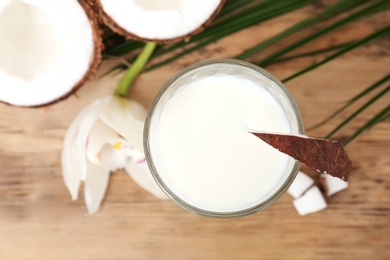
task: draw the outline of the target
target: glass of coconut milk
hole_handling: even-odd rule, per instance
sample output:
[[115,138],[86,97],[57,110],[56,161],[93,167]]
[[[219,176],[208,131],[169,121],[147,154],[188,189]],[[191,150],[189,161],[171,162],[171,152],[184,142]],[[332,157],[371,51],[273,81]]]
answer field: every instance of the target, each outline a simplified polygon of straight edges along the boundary
[[187,210],[204,216],[220,218],[241,217],[263,209],[271,204],[285,192],[294,179],[300,167],[299,162],[266,144],[249,132],[267,132],[300,135],[304,134],[304,127],[300,112],[292,96],[279,80],[264,70],[250,63],[228,59],[219,59],[199,62],[181,71],[165,84],[152,103],[146,119],[144,133],[144,147],[147,161],[153,176],[160,188],[174,201]]

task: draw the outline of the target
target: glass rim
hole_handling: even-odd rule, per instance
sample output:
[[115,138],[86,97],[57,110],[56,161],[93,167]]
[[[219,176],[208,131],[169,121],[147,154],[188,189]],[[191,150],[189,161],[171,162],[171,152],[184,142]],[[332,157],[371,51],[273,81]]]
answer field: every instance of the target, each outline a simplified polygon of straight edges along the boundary
[[144,149],[146,160],[152,175],[157,184],[170,199],[183,208],[191,212],[202,216],[214,218],[235,218],[249,215],[261,210],[269,206],[276,201],[279,197],[283,195],[295,178],[301,166],[301,162],[295,161],[290,173],[287,178],[278,190],[277,190],[266,199],[251,207],[236,211],[221,212],[205,210],[194,206],[188,203],[175,194],[164,182],[159,175],[157,170],[153,162],[149,141],[150,127],[154,113],[158,103],[165,93],[175,81],[184,76],[189,72],[195,69],[217,64],[227,64],[246,67],[255,71],[263,75],[275,83],[287,98],[294,112],[297,121],[299,134],[304,135],[305,133],[302,116],[295,100],[291,94],[283,84],[274,76],[265,70],[251,63],[244,61],[232,59],[212,59],[195,63],[177,73],[169,80],[162,87],[153,100],[147,114],[144,127],[143,140]]

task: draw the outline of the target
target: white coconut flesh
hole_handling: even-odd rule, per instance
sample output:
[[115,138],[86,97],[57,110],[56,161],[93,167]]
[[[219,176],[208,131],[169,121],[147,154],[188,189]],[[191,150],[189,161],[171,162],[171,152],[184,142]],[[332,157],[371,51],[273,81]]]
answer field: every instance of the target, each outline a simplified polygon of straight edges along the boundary
[[142,39],[168,40],[188,35],[203,25],[214,13],[223,0],[209,0],[205,1],[193,0],[107,0],[100,0],[104,12],[119,26],[126,31]]
[[290,195],[297,199],[298,198],[307,190],[314,184],[314,180],[307,175],[300,171],[299,171],[295,179],[287,191]]
[[84,77],[90,66],[91,58],[94,54],[94,44],[93,31],[87,15],[77,0],[0,0],[0,101],[19,106],[37,106],[49,103],[68,94],[79,81]]

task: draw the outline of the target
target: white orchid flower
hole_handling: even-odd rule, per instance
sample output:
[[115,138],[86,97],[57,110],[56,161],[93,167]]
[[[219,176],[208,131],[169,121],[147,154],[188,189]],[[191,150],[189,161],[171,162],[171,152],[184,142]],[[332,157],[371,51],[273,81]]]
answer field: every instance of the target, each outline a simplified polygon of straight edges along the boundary
[[146,111],[140,104],[135,101],[117,96],[111,95],[95,101],[88,106],[79,113],[70,126],[64,140],[62,155],[62,168],[64,180],[73,200],[78,199],[79,188],[82,181],[84,182],[84,195],[87,208],[90,214],[97,212],[103,199],[108,184],[110,172],[119,169],[124,168],[133,179],[142,187],[157,197],[163,199],[167,198],[155,182],[148,168],[143,150],[143,132],[144,120],[146,116]]

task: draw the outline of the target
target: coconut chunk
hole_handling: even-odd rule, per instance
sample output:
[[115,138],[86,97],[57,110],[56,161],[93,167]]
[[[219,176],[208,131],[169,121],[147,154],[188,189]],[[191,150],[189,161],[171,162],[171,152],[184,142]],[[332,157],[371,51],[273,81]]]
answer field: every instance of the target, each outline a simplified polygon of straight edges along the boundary
[[314,180],[307,175],[300,171],[299,171],[295,179],[287,191],[288,193],[296,199],[300,197],[305,191],[313,185],[314,181]]
[[89,7],[76,0],[59,1],[47,0],[14,0],[4,2],[0,7],[0,101],[13,105],[22,106],[42,106],[67,97],[79,87],[96,68],[100,60],[100,39],[97,34],[97,24]]
[[327,206],[326,202],[317,186],[314,186],[308,190],[303,196],[293,201],[294,206],[300,215],[304,215],[316,212],[325,209]]
[[340,178],[334,177],[328,174],[322,174],[321,177],[322,181],[321,182],[328,197],[347,188],[348,186],[348,182],[341,180]]
[[182,39],[202,30],[204,25],[215,16],[222,6],[224,0],[209,0],[200,2],[197,0],[138,0],[98,0],[97,3],[102,10],[103,20],[111,29],[120,34],[140,40],[149,41],[157,41],[162,42]]

